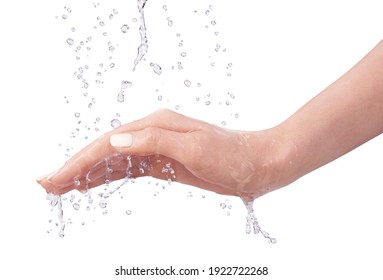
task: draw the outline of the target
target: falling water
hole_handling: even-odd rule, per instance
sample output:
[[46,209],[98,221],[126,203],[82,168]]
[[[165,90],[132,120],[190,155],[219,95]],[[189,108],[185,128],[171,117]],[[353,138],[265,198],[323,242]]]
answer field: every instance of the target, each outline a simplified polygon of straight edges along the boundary
[[245,230],[247,234],[249,234],[253,231],[254,235],[255,234],[261,233],[271,244],[274,244],[278,241],[274,238],[270,237],[269,233],[268,233],[261,228],[257,219],[254,213],[253,202],[255,201],[246,197],[241,197],[241,198],[244,203],[247,210],[246,224],[246,228]]
[[147,0],[139,0],[137,1],[138,5],[138,10],[140,14],[140,25],[139,30],[141,38],[141,41],[137,51],[137,56],[134,62],[134,66],[133,71],[135,71],[136,67],[140,61],[141,61],[147,52],[148,50],[148,42],[146,32],[147,31],[145,22],[144,9]]

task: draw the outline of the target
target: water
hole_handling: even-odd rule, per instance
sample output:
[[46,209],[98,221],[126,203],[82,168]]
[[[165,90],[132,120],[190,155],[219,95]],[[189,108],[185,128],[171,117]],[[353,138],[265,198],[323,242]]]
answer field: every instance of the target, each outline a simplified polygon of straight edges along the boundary
[[[121,187],[130,182],[134,182],[132,168],[136,168],[141,175],[146,175],[153,167],[148,158],[142,157],[139,163],[134,166],[132,157],[124,155],[110,155],[102,163],[105,171],[104,184],[105,189],[93,197],[88,187],[92,180],[93,171],[98,165],[88,172],[84,181],[77,178],[73,181],[75,188],[84,189],[81,183],[85,185],[85,195],[88,199],[81,202],[71,195],[67,202],[59,196],[51,196],[51,205],[58,208],[58,216],[59,236],[64,237],[65,226],[70,223],[64,221],[63,210],[63,204],[71,202],[68,210],[73,211],[77,214],[86,211],[90,212],[91,210],[100,211],[104,214],[108,213],[108,208],[112,195],[120,192]],[[94,111],[95,98],[94,100],[92,90],[95,86],[102,86],[106,71],[116,67],[112,60],[112,56],[118,53],[118,43],[109,41],[104,48],[110,61],[83,62],[85,52],[90,53],[91,47],[88,43],[97,40],[97,35],[88,36],[82,40],[77,36],[81,28],[69,27],[70,32],[64,44],[69,45],[69,49],[75,52],[76,58],[79,62],[75,70],[75,77],[81,82],[82,93],[87,99],[88,108]],[[193,49],[183,49],[188,46],[187,38],[181,37],[181,33],[174,32],[177,27],[170,16],[166,13],[165,22],[176,36],[176,59],[172,63],[172,68],[184,71],[189,79],[176,80],[175,83],[183,85],[185,90],[195,85],[193,91],[201,89],[206,96],[192,96],[201,107],[213,109],[215,105],[221,104],[230,111],[233,106],[235,95],[231,93],[224,94],[223,98],[218,101],[209,94],[206,94],[206,82],[201,83],[202,79],[189,76],[189,68],[188,59],[193,57]],[[211,54],[207,63],[210,72],[217,71],[222,64],[227,77],[231,76],[232,62],[228,61],[222,61],[222,54],[226,52],[224,44],[219,40],[218,31],[214,30],[219,25],[214,18],[213,7],[209,6],[205,13],[206,19],[204,32],[211,32],[215,41],[208,46]],[[137,49],[137,54],[134,60],[133,72],[148,52],[148,41],[144,10],[147,0],[138,0],[137,5],[140,16],[139,21],[133,18],[131,26],[135,26],[135,22],[139,22],[140,43]],[[244,200],[247,211],[246,226],[245,230],[247,234],[254,233],[263,235],[271,244],[277,241],[260,227],[257,219],[254,214],[253,202]],[[120,161],[126,164],[125,178],[113,183],[112,178],[114,161]],[[176,178],[175,171],[170,163],[166,163],[162,169],[162,173],[166,176],[166,180],[170,185]],[[125,93],[128,88],[132,87],[133,83],[127,80],[123,80],[117,98],[117,103],[123,103],[125,99]],[[165,70],[169,69],[164,59],[160,64],[152,62],[148,65],[156,75],[162,75]],[[101,20],[99,16],[95,25],[104,37],[111,33],[104,31],[113,22]],[[129,35],[130,26],[125,21],[116,26],[118,33],[125,38]],[[223,212],[230,216],[231,205],[226,201],[219,204]],[[165,91],[161,91],[161,95],[156,94],[155,99],[164,103],[170,100]],[[122,125],[118,115],[107,124],[113,128],[117,128]],[[115,10],[107,15],[105,19],[116,21],[118,12]],[[74,115],[79,124],[86,117],[84,113],[76,112]],[[172,106],[178,111],[186,106],[176,101]],[[216,122],[224,126],[228,125],[227,119]],[[163,11],[169,14],[170,10],[166,5],[162,5]],[[90,79],[88,75],[90,69],[96,79]],[[230,116],[238,119],[238,113],[230,112]],[[124,210],[127,215],[131,215],[133,210]],[[66,13],[65,18],[66,22],[71,21]],[[190,192],[188,197],[194,197]],[[155,192],[156,197],[160,192]]]
[[246,197],[241,197],[242,200],[247,210],[246,225],[245,231],[248,235],[252,232],[255,234],[261,233],[262,234],[264,238],[268,239],[268,240],[270,244],[274,244],[278,241],[276,239],[271,237],[268,233],[261,228],[257,219],[254,213],[254,209],[253,206],[254,200]]
[[138,64],[143,58],[147,52],[148,50],[148,41],[146,31],[147,31],[145,22],[144,9],[147,0],[138,0],[138,8],[140,15],[140,25],[139,29],[141,40],[140,44],[137,50],[137,56],[135,60],[134,59],[134,64],[133,71],[135,71],[136,67]]
[[132,86],[132,82],[128,81],[125,81],[125,80],[121,82],[121,88],[117,97],[117,101],[120,103],[124,102],[125,100],[125,90],[130,87]]
[[58,219],[59,223],[58,225],[60,228],[58,236],[62,238],[65,236],[65,225],[66,225],[63,217],[63,213],[62,200],[60,195],[47,194],[47,200],[49,200],[52,207],[58,206]]
[[162,73],[162,69],[160,65],[156,63],[150,63],[150,65],[152,68],[155,74],[156,73],[157,75],[161,75]]

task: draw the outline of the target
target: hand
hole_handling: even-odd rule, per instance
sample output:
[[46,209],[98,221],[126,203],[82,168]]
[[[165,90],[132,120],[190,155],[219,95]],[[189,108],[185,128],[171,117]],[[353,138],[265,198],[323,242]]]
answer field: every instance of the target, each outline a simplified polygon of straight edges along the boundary
[[38,183],[42,185],[49,193],[62,194],[74,189],[82,191],[104,184],[106,179],[112,181],[127,177],[127,168],[130,163],[129,176],[134,177],[150,176],[165,180],[169,179],[215,192],[221,194],[255,198],[283,186],[283,173],[280,167],[283,160],[284,150],[273,129],[257,132],[232,131],[212,125],[202,121],[190,118],[168,110],[160,110],[142,119],[122,126],[101,136],[72,157],[61,169],[49,176],[38,179]]

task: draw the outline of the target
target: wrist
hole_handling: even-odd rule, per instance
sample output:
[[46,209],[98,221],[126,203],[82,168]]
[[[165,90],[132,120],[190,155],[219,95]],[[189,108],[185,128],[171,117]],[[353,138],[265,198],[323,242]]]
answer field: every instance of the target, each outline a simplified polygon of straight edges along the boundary
[[252,133],[254,143],[252,143],[249,153],[254,166],[256,174],[248,185],[246,193],[251,194],[252,197],[258,197],[270,192],[288,185],[300,177],[297,171],[299,171],[296,148],[289,140],[285,132],[281,126],[277,126],[267,130],[254,132]]

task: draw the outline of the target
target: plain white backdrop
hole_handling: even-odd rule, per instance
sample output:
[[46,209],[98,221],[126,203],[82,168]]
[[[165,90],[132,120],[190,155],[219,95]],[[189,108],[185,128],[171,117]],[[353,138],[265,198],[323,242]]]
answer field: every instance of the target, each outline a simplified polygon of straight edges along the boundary
[[[139,118],[159,108],[167,108],[229,128],[255,130],[268,128],[281,122],[351,67],[381,40],[383,23],[380,1],[324,1],[313,3],[306,1],[202,1],[148,0],[145,12],[148,30],[149,52],[133,74],[132,70],[139,39],[138,24],[131,19],[139,17],[134,0],[118,1],[21,1],[6,2],[0,12],[1,106],[2,197],[0,205],[0,252],[2,261],[0,273],[2,279],[23,279],[29,277],[44,279],[119,279],[113,271],[121,266],[149,268],[156,267],[196,268],[208,270],[209,266],[267,266],[270,274],[263,279],[303,279],[346,278],[381,279],[382,241],[382,172],[383,140],[378,137],[336,161],[302,178],[288,187],[260,198],[255,203],[255,212],[262,227],[279,240],[276,245],[270,245],[260,236],[246,235],[244,231],[246,212],[239,199],[220,196],[174,183],[165,190],[153,180],[143,179],[125,187],[124,199],[117,197],[109,203],[107,216],[93,210],[84,227],[69,204],[64,205],[74,224],[67,226],[65,239],[57,237],[58,229],[54,224],[56,209],[51,212],[44,190],[35,183],[35,178],[59,168],[68,157],[102,133],[111,129],[110,120],[117,116],[123,122]],[[84,75],[91,86],[85,91],[73,72],[86,65],[90,68]],[[119,105],[116,101],[122,79],[134,83],[125,93],[125,102]],[[159,63],[164,73],[156,76],[149,63]],[[230,215],[220,207],[220,202],[231,206]],[[129,24],[129,30],[125,35],[120,28],[122,24]],[[204,273],[196,279],[215,278]],[[69,46],[65,41],[73,38],[76,44]],[[84,43],[81,50],[75,51],[82,39]],[[184,85],[184,80],[191,80],[191,88]],[[77,199],[85,199],[81,194],[75,193]],[[183,70],[178,70],[178,62],[182,62]],[[114,8],[119,12],[110,19]],[[87,36],[92,36],[91,42],[85,43]],[[126,215],[124,210],[132,210],[132,215]],[[79,119],[74,116],[77,111],[82,115]]]

